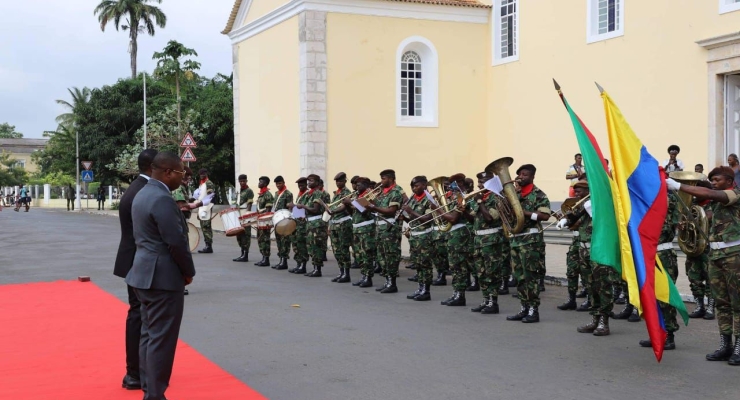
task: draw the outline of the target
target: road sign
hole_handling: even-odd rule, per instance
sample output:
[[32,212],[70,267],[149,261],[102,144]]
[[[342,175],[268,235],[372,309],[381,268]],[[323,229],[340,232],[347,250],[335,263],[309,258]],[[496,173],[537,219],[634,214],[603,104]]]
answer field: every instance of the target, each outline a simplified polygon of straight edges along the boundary
[[83,171],[82,170],[81,177],[83,182],[92,182],[93,180],[94,174],[93,176],[93,171],[87,170]]
[[85,170],[90,170],[92,163],[92,161],[82,161],[81,163],[83,166]]
[[197,161],[197,160],[190,148],[186,148],[184,152],[183,152],[181,156],[181,160],[184,162],[193,162]]
[[196,148],[197,144],[194,139],[190,133],[187,133],[185,137],[182,141],[180,145],[180,147],[192,148]]

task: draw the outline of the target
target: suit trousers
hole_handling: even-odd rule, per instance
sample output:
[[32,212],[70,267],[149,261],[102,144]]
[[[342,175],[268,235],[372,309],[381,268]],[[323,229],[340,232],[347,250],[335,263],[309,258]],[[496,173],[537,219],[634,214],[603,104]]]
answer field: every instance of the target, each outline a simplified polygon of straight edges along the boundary
[[137,297],[134,288],[127,285],[128,293],[128,298],[129,308],[126,320],[126,374],[135,379],[140,379],[139,368],[139,350],[142,324],[141,317],[141,303]]
[[140,348],[140,374],[142,385],[142,389],[145,393],[144,400],[160,400],[165,399],[164,394],[168,386],[172,371],[184,306],[184,291],[170,291],[151,289],[134,289],[141,303],[141,316],[142,324]]

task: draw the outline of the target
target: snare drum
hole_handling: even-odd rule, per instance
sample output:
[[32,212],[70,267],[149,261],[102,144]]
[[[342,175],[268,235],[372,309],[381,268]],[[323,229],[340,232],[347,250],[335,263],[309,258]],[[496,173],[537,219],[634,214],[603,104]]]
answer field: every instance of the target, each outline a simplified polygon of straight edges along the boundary
[[200,239],[200,235],[199,230],[193,223],[187,222],[188,230],[188,239],[190,251],[193,252],[197,249]]
[[241,225],[239,219],[239,209],[226,209],[220,212],[219,212],[224,228],[226,237],[232,237],[244,233],[244,229]]
[[272,219],[274,214],[273,212],[267,212],[259,215],[257,219],[257,229],[264,230],[269,230],[273,227],[273,223]]
[[240,223],[242,227],[250,227],[255,224],[256,224],[259,214],[256,212],[245,211],[239,218]]
[[292,214],[289,210],[283,209],[275,212],[272,218],[272,222],[276,232],[278,235],[285,236],[291,235],[296,229],[296,221],[292,218]]

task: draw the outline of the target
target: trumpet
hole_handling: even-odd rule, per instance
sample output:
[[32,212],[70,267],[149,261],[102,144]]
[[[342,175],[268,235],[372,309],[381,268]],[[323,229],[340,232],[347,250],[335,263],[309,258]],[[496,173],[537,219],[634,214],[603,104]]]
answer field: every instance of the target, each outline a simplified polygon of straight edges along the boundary
[[561,219],[567,215],[575,214],[576,211],[580,211],[580,208],[584,205],[586,201],[590,199],[590,194],[580,199],[574,198],[569,198],[565,200],[561,206],[561,209],[553,213],[551,217],[555,217],[555,221],[542,228],[541,232],[547,229],[558,222]]
[[361,197],[357,198],[358,203],[364,207],[367,207],[368,204],[373,201],[377,199],[377,198],[382,192],[382,184],[379,184],[369,192]]
[[[427,224],[431,222],[438,223],[438,219],[445,215],[457,210],[461,207],[467,206],[467,204],[475,200],[474,197],[481,193],[489,190],[485,189],[480,189],[464,195],[459,198],[457,203],[453,203],[445,204],[431,210],[432,215],[432,219],[412,227],[410,224],[425,216],[418,217],[408,222],[409,225],[404,232],[404,234],[409,233],[412,229],[416,229]],[[434,214],[445,208],[450,206],[454,205],[457,207],[447,210],[441,214]]]
[[322,205],[325,209],[325,211],[322,216],[322,220],[327,223],[331,218],[330,210],[331,211],[333,211],[332,208],[341,204],[341,202],[345,199],[356,195],[358,191],[356,191],[351,192],[351,193],[328,204],[321,203]]

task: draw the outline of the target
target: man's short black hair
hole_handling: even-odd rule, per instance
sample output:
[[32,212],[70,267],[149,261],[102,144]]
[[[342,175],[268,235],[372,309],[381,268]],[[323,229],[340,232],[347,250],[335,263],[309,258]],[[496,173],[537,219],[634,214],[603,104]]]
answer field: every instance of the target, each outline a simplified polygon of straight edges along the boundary
[[261,181],[265,182],[269,184],[270,180],[270,178],[266,176],[261,176],[259,179],[259,181]]
[[675,145],[671,145],[668,147],[668,151],[669,153],[674,150],[680,153],[680,148],[679,146],[674,144]]
[[574,157],[576,157],[581,156],[582,158],[582,154],[580,153],[576,153]]
[[180,158],[177,154],[167,151],[163,152],[159,152],[154,158],[152,164],[152,168],[156,168],[161,170],[168,169],[179,169],[182,162]]
[[703,164],[699,163],[700,164],[697,164],[696,163],[695,168],[697,167],[701,167],[703,170],[703,167],[704,169]]
[[140,173],[144,173],[150,168],[153,161],[158,154],[157,150],[153,149],[144,149],[139,155],[137,161],[138,168]]
[[247,175],[245,174],[241,174],[238,176],[238,180],[247,180]]

